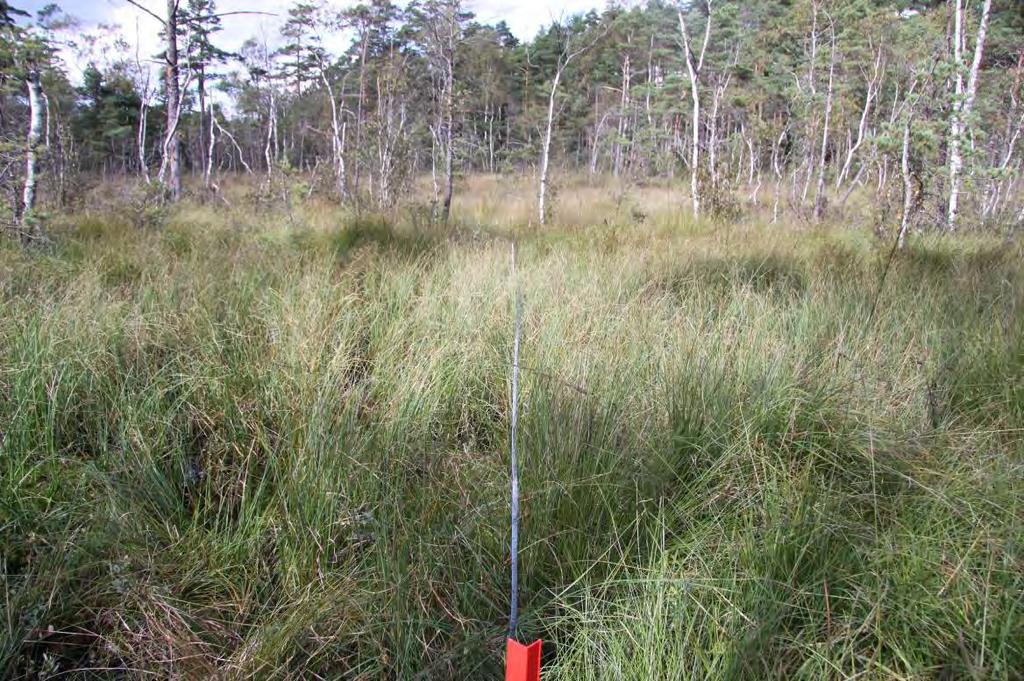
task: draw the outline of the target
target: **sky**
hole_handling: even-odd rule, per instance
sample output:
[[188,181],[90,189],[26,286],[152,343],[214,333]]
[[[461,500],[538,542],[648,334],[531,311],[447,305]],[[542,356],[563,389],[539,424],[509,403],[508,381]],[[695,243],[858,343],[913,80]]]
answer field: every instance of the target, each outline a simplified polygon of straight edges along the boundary
[[[504,19],[514,34],[523,41],[532,38],[541,27],[563,17],[604,6],[604,0],[466,0],[466,4],[482,23],[494,23]],[[100,24],[116,24],[126,39],[134,46],[137,38],[143,57],[159,51],[158,22],[124,0],[56,0],[58,5],[81,22],[78,34],[94,33]],[[276,16],[240,15],[225,17],[222,22],[224,29],[218,36],[219,46],[229,51],[238,49],[246,39],[264,33],[271,45],[292,0],[216,0],[220,12],[241,11],[256,11],[269,13]],[[12,5],[33,13],[55,0],[13,0]],[[79,76],[86,64],[66,50],[63,56],[72,76]],[[166,9],[166,0],[138,0],[159,15]],[[358,0],[326,0],[329,4],[340,7],[356,4]],[[332,52],[337,53],[343,51],[340,46]]]

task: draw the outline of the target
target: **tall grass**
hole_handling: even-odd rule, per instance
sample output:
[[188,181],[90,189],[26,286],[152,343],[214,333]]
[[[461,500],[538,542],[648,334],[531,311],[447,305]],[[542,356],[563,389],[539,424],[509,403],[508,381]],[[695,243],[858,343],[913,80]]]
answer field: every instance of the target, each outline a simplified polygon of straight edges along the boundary
[[869,318],[887,249],[857,231],[688,223],[668,209],[647,219],[603,205],[611,219],[536,231],[496,218],[501,209],[470,198],[453,230],[299,207],[286,221],[271,210],[180,208],[159,228],[139,231],[115,211],[69,217],[50,253],[0,245],[0,530],[0,676],[161,677],[493,678],[499,673],[508,597],[508,388],[512,304],[506,231],[519,236],[524,299],[522,636],[548,639],[547,678],[1018,678],[1024,659],[1020,539],[1024,356],[1020,247],[967,237],[919,239],[888,273],[875,317]]

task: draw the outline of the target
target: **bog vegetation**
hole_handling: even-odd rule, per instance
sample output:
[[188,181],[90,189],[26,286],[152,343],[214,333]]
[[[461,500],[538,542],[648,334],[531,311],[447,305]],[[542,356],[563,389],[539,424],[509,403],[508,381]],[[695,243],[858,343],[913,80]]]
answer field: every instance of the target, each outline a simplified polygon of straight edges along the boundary
[[33,18],[0,0],[0,185],[4,207],[0,262],[0,678],[499,678],[509,605],[509,389],[515,297],[523,296],[519,458],[523,502],[519,638],[545,638],[545,679],[1019,679],[1024,665],[1024,438],[1024,249],[1021,245],[1022,16],[1011,0],[715,2],[618,6],[557,22],[523,43],[503,24],[481,25],[457,0],[350,6],[300,2],[268,33],[230,53],[217,37],[224,14],[209,0],[128,3],[161,30],[160,73],[121,36],[88,30],[53,6]]
[[[0,662],[6,676],[69,674],[76,669],[192,677],[487,678],[498,674],[508,603],[508,390],[512,319],[509,232],[494,216],[531,210],[532,185],[509,204],[509,183],[474,181],[474,210],[455,211],[458,227],[354,217],[314,202],[288,212],[180,206],[141,231],[124,211],[88,212],[52,224],[56,247],[41,256],[10,243],[0,251],[0,387],[3,608]],[[993,237],[920,237],[886,269],[891,246],[864,231],[691,221],[677,192],[643,195],[652,212],[642,223],[615,206],[614,191],[583,188],[562,192],[589,226],[517,230],[524,318],[521,444],[524,521],[522,633],[548,639],[550,678],[853,678],[1013,678],[1024,665],[1021,554],[1021,434],[1024,427],[1024,312],[1021,246]]]

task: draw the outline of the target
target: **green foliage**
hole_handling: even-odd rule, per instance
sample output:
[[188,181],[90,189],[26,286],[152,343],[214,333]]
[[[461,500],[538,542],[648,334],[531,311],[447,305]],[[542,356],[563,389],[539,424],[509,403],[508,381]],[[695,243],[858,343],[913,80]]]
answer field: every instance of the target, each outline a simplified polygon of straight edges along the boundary
[[106,76],[94,66],[90,65],[83,71],[82,84],[78,89],[79,98],[78,114],[74,119],[74,132],[83,142],[83,150],[91,162],[106,156],[113,156],[123,163],[129,162],[137,152],[134,146],[141,105],[141,100],[133,82],[125,75],[113,73]]

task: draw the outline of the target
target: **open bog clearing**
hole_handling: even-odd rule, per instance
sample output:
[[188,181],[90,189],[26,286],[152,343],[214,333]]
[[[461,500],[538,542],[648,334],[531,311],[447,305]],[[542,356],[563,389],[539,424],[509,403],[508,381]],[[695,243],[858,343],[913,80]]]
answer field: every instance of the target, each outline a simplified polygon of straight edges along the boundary
[[522,523],[520,631],[544,639],[546,679],[933,678],[1015,679],[1024,667],[1024,573],[1021,554],[1024,409],[1024,260],[1021,245],[998,236],[919,236],[888,263],[892,239],[842,227],[690,220],[674,192],[624,201],[607,190],[565,189],[554,225],[528,227],[529,210],[498,184],[474,179],[449,228],[423,221],[416,213],[361,217],[314,201],[291,207],[177,205],[141,229],[120,209],[89,210],[57,220],[53,246],[35,252],[6,241],[0,248],[0,673],[8,678],[95,678],[111,673],[160,678],[493,678],[501,667],[509,594],[509,408],[514,298],[510,238],[517,239],[523,313],[520,432]]
[[75,0],[0,0],[0,681],[494,681],[1024,681],[1024,2],[1010,0]]

